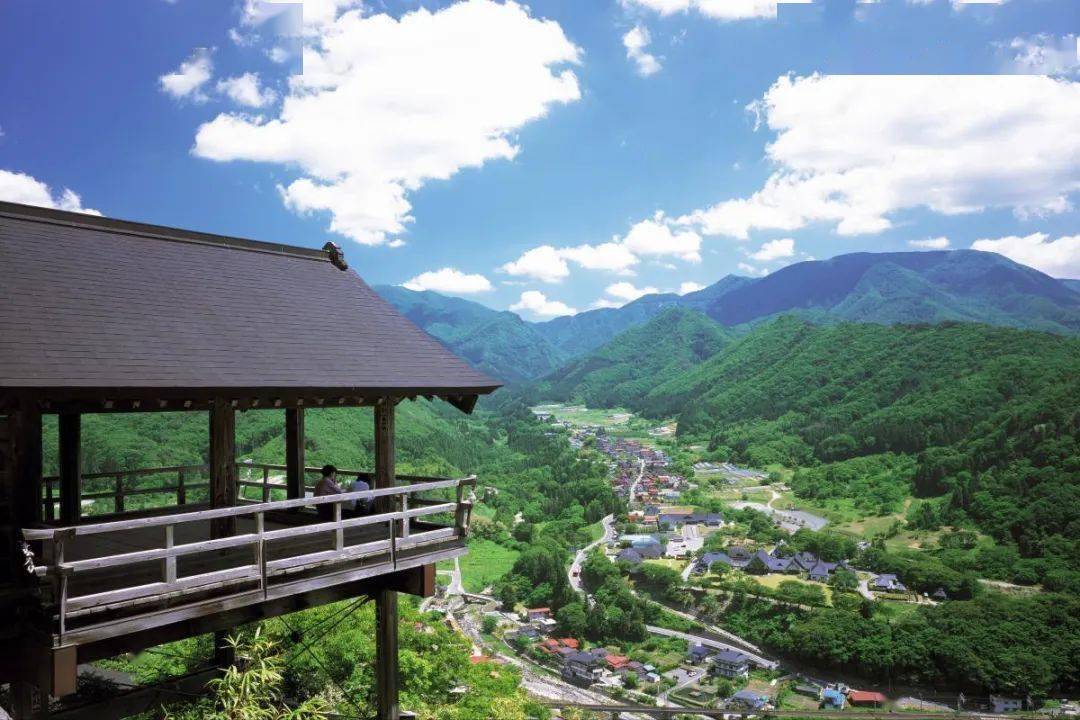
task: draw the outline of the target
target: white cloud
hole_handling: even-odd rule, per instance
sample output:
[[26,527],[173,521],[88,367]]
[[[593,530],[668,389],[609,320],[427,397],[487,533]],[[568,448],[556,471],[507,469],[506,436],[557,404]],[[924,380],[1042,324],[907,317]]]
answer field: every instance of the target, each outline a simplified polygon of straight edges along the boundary
[[768,273],[766,269],[760,269],[750,264],[741,261],[737,266],[739,270],[748,275],[755,276],[762,276]]
[[29,175],[0,169],[0,200],[11,202],[95,215],[102,215],[98,210],[83,207],[80,196],[72,190],[65,188],[55,195],[47,185]]
[[529,250],[522,254],[517,260],[506,263],[500,267],[502,271],[515,276],[524,276],[545,282],[552,283],[559,282],[569,276],[569,268],[560,251],[549,245],[544,245]]
[[674,256],[685,261],[696,263],[701,261],[700,250],[701,238],[698,233],[688,229],[673,230],[670,224],[661,213],[657,213],[653,219],[642,221],[634,225],[623,239],[622,244],[630,251],[641,256]]
[[950,241],[948,237],[942,236],[932,238],[908,240],[908,246],[924,249],[941,250],[950,248]]
[[226,95],[236,103],[251,107],[262,107],[271,103],[276,99],[276,94],[272,89],[260,87],[260,81],[257,74],[248,72],[241,75],[220,80],[217,84],[217,90]]
[[618,242],[609,242],[598,245],[582,245],[573,247],[555,248],[549,245],[539,246],[526,251],[516,260],[504,264],[498,269],[512,275],[529,277],[536,280],[551,283],[560,282],[568,276],[570,271],[567,261],[571,261],[586,269],[606,271],[624,275],[632,275],[631,266],[638,262],[637,257]]
[[1011,236],[994,239],[979,239],[972,243],[972,249],[999,253],[1017,262],[1037,269],[1051,276],[1059,278],[1080,278],[1080,235],[1064,236],[1052,241],[1046,233],[1034,233],[1027,236]]
[[424,272],[403,283],[404,287],[410,290],[419,291],[429,290],[449,294],[472,294],[490,291],[493,287],[489,280],[481,274],[466,274],[454,268],[445,267],[438,270]]
[[841,235],[876,233],[892,227],[891,214],[920,206],[948,215],[978,212],[991,207],[1009,207],[1020,217],[1065,211],[1071,207],[1069,196],[1080,187],[1080,84],[1031,75],[947,76],[814,76],[807,77],[781,76],[762,98],[748,107],[777,135],[766,151],[777,168],[761,189],[748,197],[726,200],[678,219],[707,233],[746,239],[753,229],[793,231],[815,222],[833,223]]
[[689,262],[700,262],[701,236],[693,230],[674,228],[662,213],[656,213],[653,218],[636,223],[623,238],[615,237],[607,243],[559,248],[547,245],[530,249],[516,260],[501,265],[500,270],[512,275],[529,277],[546,282],[559,282],[569,275],[568,260],[587,270],[599,270],[626,276],[635,275],[633,267],[639,263],[639,258],[671,256]]
[[795,241],[790,238],[785,238],[766,242],[755,252],[748,254],[749,258],[762,262],[767,262],[779,259],[793,257],[795,253]]
[[647,28],[639,24],[627,32],[622,39],[623,44],[626,49],[627,58],[634,62],[637,73],[643,77],[651,76],[662,68],[660,61],[646,49],[651,42],[651,37]]
[[514,134],[524,125],[545,116],[553,106],[575,101],[581,97],[577,78],[566,66],[579,61],[580,52],[556,22],[534,18],[521,4],[468,0],[434,12],[420,8],[397,19],[385,14],[366,16],[356,8],[335,14],[352,3],[331,0],[304,4],[304,30],[313,34],[304,47],[304,74],[292,77],[278,117],[267,120],[227,112],[198,128],[193,153],[217,161],[249,160],[298,167],[304,176],[279,189],[287,206],[297,212],[327,211],[332,214],[330,229],[365,244],[378,245],[403,232],[411,220],[408,194],[430,181],[449,178],[463,168],[478,167],[490,160],[513,159],[520,151]]
[[776,18],[779,4],[809,4],[813,0],[621,0],[624,6],[651,10],[665,16],[680,12],[695,11],[708,18],[725,21],[743,20],[761,18]]
[[1059,37],[1045,33],[1016,37],[1006,44],[999,44],[999,49],[1007,55],[1006,68],[1010,72],[1059,76],[1074,74],[1080,74],[1080,36],[1069,34]]
[[541,291],[531,290],[522,293],[518,302],[510,306],[511,311],[524,311],[540,317],[552,317],[577,314],[577,310],[560,301],[548,299]]
[[627,302],[635,300],[645,295],[651,294],[655,294],[660,292],[657,288],[649,286],[639,288],[628,282],[620,282],[609,285],[605,289],[605,293],[613,298]]
[[625,245],[618,242],[613,241],[596,245],[582,245],[570,248],[565,248],[559,251],[563,257],[575,262],[585,269],[606,271],[626,275],[633,275],[631,267],[638,262],[637,258]]
[[626,303],[602,297],[592,303],[591,308],[596,309],[609,308],[613,309],[621,307]]
[[680,284],[678,291],[677,291],[679,295],[683,295],[704,289],[705,285],[691,281],[685,281]]
[[211,51],[205,48],[199,48],[194,51],[190,58],[181,63],[177,70],[159,77],[159,86],[162,91],[178,99],[188,99],[198,103],[204,102],[208,99],[203,90],[204,85],[211,79],[213,72],[213,64],[211,58]]

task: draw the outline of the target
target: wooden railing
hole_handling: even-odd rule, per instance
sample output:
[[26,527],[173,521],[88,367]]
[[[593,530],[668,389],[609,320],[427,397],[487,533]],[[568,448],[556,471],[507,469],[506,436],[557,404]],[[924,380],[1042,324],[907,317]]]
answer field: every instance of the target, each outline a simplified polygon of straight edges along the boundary
[[[71,621],[102,612],[168,600],[171,605],[188,596],[207,593],[254,582],[265,597],[275,578],[316,569],[332,572],[342,564],[377,555],[387,556],[388,572],[397,567],[398,553],[415,547],[465,537],[471,517],[472,492],[477,480],[472,476],[461,479],[438,479],[381,489],[269,502],[172,514],[59,527],[22,529],[27,543],[40,543],[45,562],[27,567],[34,575],[52,583],[59,633],[63,636]],[[108,568],[130,567],[146,562],[160,562],[159,580],[72,596],[71,581]],[[160,527],[164,547],[108,554],[73,560],[65,557],[74,544],[87,537],[113,538],[122,547],[122,533]],[[176,544],[176,528],[184,525],[245,516],[254,518],[254,530],[219,538]],[[216,553],[234,548],[250,548],[250,563],[179,577],[177,559]],[[322,533],[333,533],[333,549],[312,551],[299,542],[300,552],[269,560],[266,544],[274,540],[307,538]],[[332,518],[266,530],[266,515],[280,511],[294,511],[332,505]],[[346,546],[345,531],[350,528],[385,525],[387,531],[377,539]],[[347,517],[343,512],[343,505],[360,501],[397,508],[375,514]],[[410,521],[443,513],[454,515],[453,525],[412,530]],[[432,502],[416,497],[419,493],[449,489],[457,493],[452,501]],[[133,572],[133,584],[140,578]]]
[[[175,495],[175,502],[171,502],[165,507],[184,506],[192,502],[189,492],[195,490],[208,490],[208,465],[182,465],[119,471],[88,473],[81,476],[82,483],[94,482],[98,485],[105,485],[100,481],[110,481],[108,489],[80,493],[80,518],[103,514],[82,512],[82,501],[112,500],[112,507],[105,514],[122,514],[134,511],[126,499],[132,497],[166,494]],[[274,499],[274,490],[283,499],[286,488],[284,477],[286,466],[282,465],[241,461],[236,463],[239,501],[244,502],[269,502]],[[43,518],[49,522],[58,518],[60,476],[44,476]],[[359,479],[372,485],[371,472],[342,469],[337,474],[342,482]],[[170,475],[172,482],[148,487],[137,487],[138,480],[156,475]],[[311,492],[321,472],[320,467],[305,467],[305,490]],[[426,482],[428,478],[417,476],[397,476],[399,483]],[[253,488],[259,491],[256,499],[245,497],[244,488]],[[139,511],[147,508],[134,508]]]
[[[80,493],[80,517],[82,516],[81,501],[90,500],[112,500],[112,513],[121,514],[129,511],[126,501],[127,497],[157,494],[176,494],[175,506],[186,506],[189,502],[188,491],[210,488],[206,475],[209,468],[205,465],[183,465],[110,472],[89,473],[81,475],[81,482],[111,480],[112,488]],[[60,476],[44,476],[43,518],[54,521],[58,516]],[[175,475],[175,481],[164,485],[140,488],[135,486],[139,479],[156,475]]]

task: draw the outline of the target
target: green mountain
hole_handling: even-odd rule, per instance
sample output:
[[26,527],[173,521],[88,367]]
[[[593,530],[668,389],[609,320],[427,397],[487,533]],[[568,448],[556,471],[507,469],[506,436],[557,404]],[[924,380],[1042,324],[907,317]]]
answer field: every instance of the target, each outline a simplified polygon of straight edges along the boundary
[[537,377],[548,373],[569,357],[542,335],[535,326],[509,311],[496,311],[474,302],[429,291],[417,292],[398,286],[376,286],[375,290],[407,317],[454,352],[468,360],[476,367],[498,379],[509,382]]
[[673,293],[646,295],[619,308],[604,308],[583,312],[576,315],[559,317],[548,321],[536,323],[535,327],[545,338],[569,357],[577,357],[601,346],[623,331],[647,321],[667,307],[680,306],[704,312],[708,306],[718,301],[729,292],[753,282],[751,278],[729,275],[707,288],[681,296]]
[[796,312],[820,319],[883,323],[937,323],[952,320],[977,322],[1071,334],[1080,333],[1080,295],[1062,282],[997,254],[971,250],[888,253],[851,253],[826,260],[796,263],[722,295],[707,306],[704,312],[722,324],[731,326]]
[[576,399],[592,406],[611,407],[634,404],[647,394],[652,387],[693,367],[714,354],[731,341],[732,333],[696,311],[676,305],[664,308],[649,321],[625,331],[610,342],[573,361],[544,379],[542,393],[554,399]]
[[813,325],[802,318],[785,317],[749,332],[698,366],[664,381],[629,406],[655,417],[678,416],[680,437],[707,439],[717,454],[761,467],[774,462],[803,468],[791,482],[796,494],[821,501],[845,497],[868,510],[895,511],[909,494],[941,499],[930,507],[940,523],[971,520],[1000,542],[1014,543],[1025,558],[1080,551],[1080,339],[1047,333],[956,323],[928,326],[857,324]]

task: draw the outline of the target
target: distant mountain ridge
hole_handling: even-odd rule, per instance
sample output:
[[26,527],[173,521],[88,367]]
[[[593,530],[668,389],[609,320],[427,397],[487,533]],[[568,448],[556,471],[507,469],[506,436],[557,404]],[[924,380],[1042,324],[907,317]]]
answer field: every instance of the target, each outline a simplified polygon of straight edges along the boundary
[[673,293],[649,294],[619,308],[602,308],[540,322],[529,322],[508,311],[496,311],[474,302],[427,291],[416,292],[392,285],[374,288],[413,321],[485,372],[509,382],[539,378],[609,342],[619,334],[648,322],[668,307],[681,307],[700,312],[721,325],[739,330],[741,326],[756,325],[781,315],[793,314],[818,323],[845,321],[884,324],[934,324],[949,321],[973,322],[1067,334],[1080,334],[1080,281],[1056,279],[994,253],[971,250],[919,252],[851,253],[825,260],[795,263],[760,279],[730,275],[704,289],[681,296]]

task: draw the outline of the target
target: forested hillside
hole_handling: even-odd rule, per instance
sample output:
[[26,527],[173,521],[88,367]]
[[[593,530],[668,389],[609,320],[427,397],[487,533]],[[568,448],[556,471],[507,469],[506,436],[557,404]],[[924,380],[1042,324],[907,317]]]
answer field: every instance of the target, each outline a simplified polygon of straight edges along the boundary
[[997,540],[1015,546],[1022,557],[1063,559],[1030,570],[1053,582],[1066,582],[1064,577],[1049,573],[1069,570],[1068,583],[1076,583],[1077,542],[1080,537],[1080,340],[1050,334],[966,324],[931,326],[836,325],[822,328],[799,319],[783,318],[746,335],[694,369],[659,385],[631,407],[653,416],[678,415],[680,436],[706,439],[715,453],[757,466],[778,463],[801,468],[791,482],[796,494],[809,498],[849,497],[871,511],[894,511],[908,494],[939,499],[923,508],[919,523],[930,526],[971,520]]
[[539,385],[539,392],[550,399],[579,401],[595,407],[616,407],[636,404],[655,386],[695,366],[717,352],[732,340],[733,334],[698,312],[683,307],[673,306],[662,311],[650,321],[626,331],[607,344],[570,363],[545,378]]

